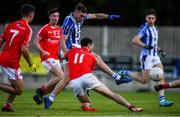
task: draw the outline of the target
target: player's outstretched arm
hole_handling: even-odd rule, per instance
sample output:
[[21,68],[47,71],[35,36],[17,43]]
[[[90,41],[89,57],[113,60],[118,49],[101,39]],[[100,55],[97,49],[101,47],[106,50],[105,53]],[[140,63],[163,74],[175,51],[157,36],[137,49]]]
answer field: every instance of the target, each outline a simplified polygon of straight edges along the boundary
[[101,13],[89,13],[87,17],[89,19],[107,19],[112,20],[119,19],[122,17],[119,15],[112,15]]
[[102,60],[100,56],[95,53],[93,53],[96,59],[97,66],[104,72],[111,76],[116,72],[113,72],[113,70],[111,70],[111,68]]

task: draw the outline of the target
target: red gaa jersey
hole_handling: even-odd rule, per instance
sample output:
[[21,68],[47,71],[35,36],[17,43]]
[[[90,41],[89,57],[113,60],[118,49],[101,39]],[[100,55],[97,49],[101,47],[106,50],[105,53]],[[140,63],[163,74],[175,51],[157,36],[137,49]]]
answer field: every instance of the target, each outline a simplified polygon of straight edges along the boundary
[[29,46],[29,44],[32,34],[32,30],[28,24],[25,20],[26,19],[22,19],[17,21],[16,21],[8,25],[5,30],[1,36],[1,37],[5,42],[5,44],[1,54],[0,55],[0,65],[11,68],[18,69],[20,67],[19,63],[21,55],[21,47],[22,45]]
[[42,48],[44,50],[48,52],[49,52],[50,55],[46,57],[45,58],[41,52],[40,53],[41,61],[43,61],[49,58],[50,58],[58,59],[58,53],[60,44],[60,40],[62,36],[62,29],[60,27],[56,26],[55,27],[50,25],[51,24],[48,24],[46,25],[39,30],[41,31],[39,31],[37,36],[41,37],[42,39],[40,41],[40,45]]
[[73,48],[69,50],[65,56],[68,58],[69,75],[70,80],[76,79],[77,78],[83,75],[88,73],[92,73],[94,70],[96,64],[96,60],[93,54],[86,48]]

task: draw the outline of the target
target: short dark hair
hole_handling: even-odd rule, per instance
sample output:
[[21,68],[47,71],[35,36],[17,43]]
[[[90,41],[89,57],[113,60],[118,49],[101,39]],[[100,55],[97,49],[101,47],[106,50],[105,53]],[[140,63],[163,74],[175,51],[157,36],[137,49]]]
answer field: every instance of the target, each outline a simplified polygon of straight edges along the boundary
[[86,37],[82,39],[80,43],[81,43],[81,47],[87,47],[90,43],[92,45],[93,44],[93,40],[87,37]]
[[53,8],[48,10],[48,14],[49,16],[54,13],[58,12],[59,14],[59,9],[57,8]]
[[25,4],[21,6],[21,15],[24,17],[28,17],[29,16],[31,12],[35,12],[35,7],[33,5],[27,4]]
[[156,11],[154,9],[150,9],[146,11],[146,17],[148,15],[152,15],[156,16]]
[[82,11],[84,13],[88,12],[87,11],[87,9],[84,4],[80,3],[79,3],[75,6],[75,10]]

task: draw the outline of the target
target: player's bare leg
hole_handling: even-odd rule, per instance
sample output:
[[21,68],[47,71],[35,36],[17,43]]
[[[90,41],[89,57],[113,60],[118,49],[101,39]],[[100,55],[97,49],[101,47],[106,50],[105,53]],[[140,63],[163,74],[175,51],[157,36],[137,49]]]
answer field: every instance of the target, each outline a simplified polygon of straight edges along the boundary
[[16,96],[17,95],[9,94],[7,100],[4,104],[2,108],[2,111],[5,112],[13,112],[12,108],[12,104]]
[[23,80],[9,80],[11,84],[11,85],[3,83],[0,83],[0,89],[8,93],[16,95],[21,95],[23,90]]
[[65,71],[65,76],[67,77],[65,77],[58,82],[51,93],[48,97],[44,97],[45,109],[49,109],[52,104],[52,103],[55,99],[57,95],[61,92],[62,92],[69,82],[70,81],[68,77],[66,76],[68,76],[68,72],[67,73],[68,70],[68,67],[66,63],[65,68],[64,70],[67,70],[67,71]]
[[63,91],[66,86],[67,86],[70,81],[68,77],[68,70],[69,72],[68,67],[66,63],[64,66],[64,77],[59,81],[58,82],[55,86],[54,89],[51,94],[54,94],[55,97],[61,92]]
[[50,81],[49,81],[43,85],[42,84],[41,88],[37,89],[36,92],[38,94],[33,97],[35,102],[38,104],[40,104],[44,101],[41,100],[43,100],[43,96],[46,94],[47,94],[52,91],[58,82],[64,78],[64,74],[61,68],[58,64],[57,64],[53,66],[50,71],[51,72],[53,77],[52,77]]
[[90,97],[89,99],[87,95],[83,95],[85,96],[77,96],[78,99],[81,103],[81,107],[83,111],[86,111],[93,112],[98,110],[96,108],[92,108],[91,106],[91,102]]
[[142,72],[136,72],[126,71],[128,72],[128,76],[141,83],[144,84],[148,83],[150,81],[149,72],[151,70],[142,70]]
[[[160,101],[159,105],[164,107],[168,107],[173,105],[173,102],[171,101],[166,100],[165,95],[164,89],[160,89],[162,90],[159,90],[159,97]],[[164,78],[162,79],[157,83],[162,84],[166,83],[165,82],[164,80],[166,79]],[[162,64],[158,64],[154,66],[157,67],[158,67],[162,69],[163,71],[163,67]]]
[[17,95],[21,95],[23,91],[24,85],[23,84],[23,80],[22,79],[20,80],[10,80],[9,78],[9,83],[10,81],[11,85],[8,85],[6,86],[4,92],[6,90],[7,93],[9,93],[9,95],[6,102],[3,107],[2,110],[3,111],[14,111],[10,108],[12,108],[12,104],[16,96]]
[[64,74],[60,66],[56,64],[56,65],[53,66],[50,71],[51,72],[53,76],[50,81],[45,84],[45,88],[46,86],[47,88],[55,85],[56,83],[57,85],[57,82],[63,78],[64,78]]
[[174,81],[167,83],[165,83],[154,86],[155,90],[157,91],[168,88],[176,88],[180,87],[180,80],[174,80]]
[[[145,84],[149,82],[150,80],[150,75],[149,74],[150,70],[142,70],[142,76],[141,74],[137,72],[125,71],[124,70],[119,72],[122,72],[120,74],[126,75],[143,84]],[[164,94],[164,90],[160,90],[159,93],[160,97],[159,95],[160,101],[160,106],[166,106],[164,107],[169,106],[173,105],[173,103],[174,102],[166,100]],[[162,69],[163,69],[163,68],[162,64],[157,64],[156,67],[158,67]],[[164,78],[160,81],[158,82],[160,83],[164,83]]]
[[104,96],[113,100],[119,104],[120,104],[126,107],[132,111],[135,112],[140,112],[144,110],[141,108],[137,108],[133,105],[131,104],[124,98],[118,94],[113,92],[108,88],[104,85],[103,84],[93,89],[94,90],[100,94]]
[[171,88],[175,88],[180,87],[180,80],[176,80],[171,82],[170,81],[170,86]]
[[0,83],[0,89],[5,92],[13,94],[16,94],[16,89],[13,87],[11,87],[13,86],[5,83]]

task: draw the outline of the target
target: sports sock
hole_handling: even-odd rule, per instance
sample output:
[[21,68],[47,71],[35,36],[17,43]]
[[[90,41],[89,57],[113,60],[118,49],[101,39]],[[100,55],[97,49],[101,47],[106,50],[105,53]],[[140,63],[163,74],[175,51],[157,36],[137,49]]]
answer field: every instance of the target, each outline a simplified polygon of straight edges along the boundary
[[161,96],[159,97],[160,101],[161,102],[165,101],[165,96]]
[[120,80],[122,78],[117,74],[115,73],[111,76],[116,80]]
[[51,93],[49,97],[50,101],[53,102],[54,101],[56,96],[52,93]]
[[90,105],[90,103],[81,103],[82,106],[86,106],[89,107]]
[[165,83],[161,86],[163,86],[163,88],[169,88],[170,86],[170,84],[169,83]]
[[7,109],[11,109],[12,105],[11,104],[7,102],[8,103],[5,103],[3,107]]

